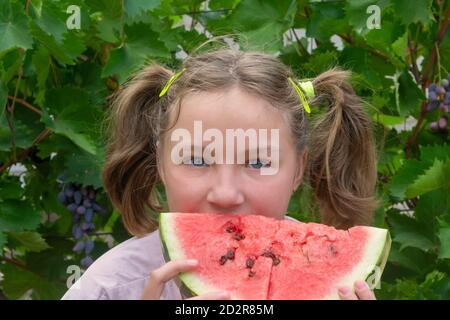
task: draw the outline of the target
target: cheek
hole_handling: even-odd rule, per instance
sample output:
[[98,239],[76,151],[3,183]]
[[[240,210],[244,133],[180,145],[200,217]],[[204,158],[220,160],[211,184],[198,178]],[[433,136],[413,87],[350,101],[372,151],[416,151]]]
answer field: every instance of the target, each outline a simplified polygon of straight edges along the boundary
[[201,183],[202,179],[190,177],[189,175],[181,174],[178,169],[175,168],[167,175],[165,189],[166,191],[167,201],[170,211],[177,212],[197,212],[200,205],[204,200],[206,191],[206,184]]
[[270,180],[263,181],[245,187],[247,204],[251,209],[251,211],[262,215],[277,218],[282,218],[286,212],[291,194],[291,184],[284,177],[277,177]]

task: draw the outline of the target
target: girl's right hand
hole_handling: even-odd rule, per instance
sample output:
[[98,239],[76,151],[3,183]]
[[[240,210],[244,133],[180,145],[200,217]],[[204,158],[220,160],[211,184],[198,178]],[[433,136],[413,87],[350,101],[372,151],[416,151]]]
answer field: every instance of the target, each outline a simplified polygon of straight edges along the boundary
[[[150,274],[150,277],[144,289],[141,299],[146,300],[159,300],[165,284],[168,281],[176,277],[180,273],[189,271],[195,268],[198,264],[198,260],[175,260],[167,263],[161,267],[152,271]],[[188,299],[197,300],[226,300],[230,299],[229,293],[225,292],[211,292]]]

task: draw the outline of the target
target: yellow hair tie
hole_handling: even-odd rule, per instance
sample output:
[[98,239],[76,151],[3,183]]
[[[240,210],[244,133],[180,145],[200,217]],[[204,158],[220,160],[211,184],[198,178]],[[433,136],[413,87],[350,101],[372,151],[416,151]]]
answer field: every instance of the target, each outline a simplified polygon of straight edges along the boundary
[[[302,103],[304,107],[306,112],[309,113],[311,112],[310,107],[307,101],[307,97],[312,99],[315,95],[314,89],[313,85],[311,81],[299,82],[300,87],[293,81],[291,77],[288,77],[288,79],[291,83],[299,96]],[[305,94],[303,92],[304,90]]]
[[159,97],[160,97],[164,96],[174,81],[184,72],[186,68],[183,68],[182,70],[174,74],[169,80],[161,91],[159,95]]

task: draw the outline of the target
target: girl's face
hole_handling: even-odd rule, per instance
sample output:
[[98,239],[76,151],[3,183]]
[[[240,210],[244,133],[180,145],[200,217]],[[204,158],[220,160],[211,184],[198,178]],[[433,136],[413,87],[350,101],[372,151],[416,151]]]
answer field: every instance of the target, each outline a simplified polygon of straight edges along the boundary
[[[175,125],[165,138],[158,167],[166,192],[169,210],[173,212],[227,213],[256,214],[282,219],[287,209],[290,197],[301,182],[307,152],[297,155],[287,124],[280,111],[271,106],[268,102],[235,86],[227,91],[191,94],[183,99],[179,117]],[[177,164],[173,159],[172,151],[180,144],[180,140],[172,141],[171,134],[178,129],[183,129],[190,133],[192,150],[197,147],[201,151],[212,142],[200,137],[200,146],[194,138],[194,121],[201,121],[202,133],[210,129],[220,130],[223,137],[223,164],[198,164],[193,162],[204,159],[194,158],[189,163]],[[251,130],[257,133],[266,128],[268,145],[271,143],[271,129],[278,129],[279,137],[277,142],[279,163],[276,174],[268,175],[261,175],[261,167],[268,166],[264,159],[251,159],[248,149],[250,145],[247,138],[243,149],[234,142],[234,150],[226,147],[226,129],[237,130],[235,129]],[[244,152],[246,164],[239,164],[237,158],[238,152]],[[231,154],[232,164],[226,164],[227,152]],[[269,155],[272,148],[268,148]],[[190,155],[194,157],[194,151]],[[259,148],[263,147],[260,143]]]

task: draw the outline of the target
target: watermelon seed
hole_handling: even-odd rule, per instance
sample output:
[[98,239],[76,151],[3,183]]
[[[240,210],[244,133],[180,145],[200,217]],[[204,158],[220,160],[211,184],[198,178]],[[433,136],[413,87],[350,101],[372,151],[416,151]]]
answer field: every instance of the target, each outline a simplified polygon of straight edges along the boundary
[[226,232],[231,233],[235,232],[236,229],[235,226],[229,226],[226,228]]
[[232,260],[234,260],[235,255],[233,250],[229,250],[227,253],[226,258]]
[[249,277],[253,277],[255,274],[255,272],[251,270],[250,270],[248,275]]
[[248,268],[252,268],[254,264],[254,260],[252,258],[248,258],[246,261],[246,267]]
[[239,241],[245,238],[245,236],[243,234],[239,233],[235,235],[234,238],[234,239]]
[[274,254],[270,251],[266,250],[262,255],[263,256],[273,258],[275,257]]
[[279,264],[280,262],[279,258],[275,257],[275,259],[273,259],[273,265],[275,265],[275,266]]
[[227,256],[221,256],[220,260],[220,264],[223,265],[225,264],[227,260]]
[[329,249],[333,256],[336,256],[337,255],[337,251],[335,247],[332,245],[330,245]]

